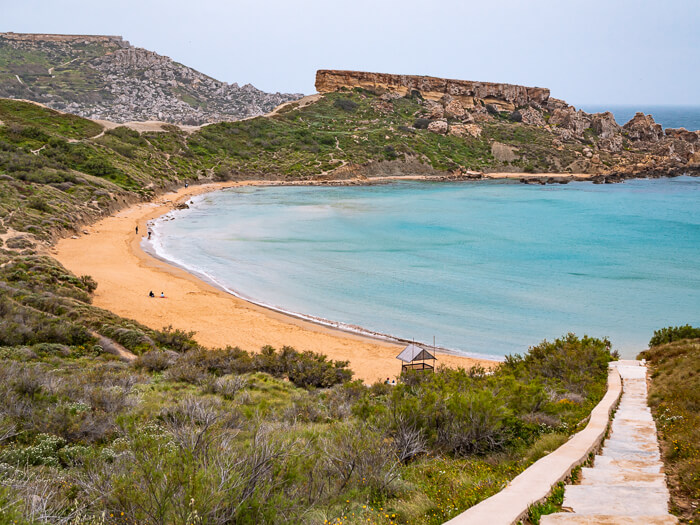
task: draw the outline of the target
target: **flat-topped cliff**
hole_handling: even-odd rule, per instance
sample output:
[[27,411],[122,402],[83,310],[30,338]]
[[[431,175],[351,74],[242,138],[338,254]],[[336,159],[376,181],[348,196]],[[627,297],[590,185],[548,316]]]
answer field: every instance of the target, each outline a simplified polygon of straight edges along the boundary
[[122,36],[114,35],[85,35],[63,34],[24,33],[5,32],[0,34],[0,37],[8,41],[23,42],[57,42],[74,44],[81,43],[104,43],[113,44],[119,47],[127,48],[130,47],[129,42],[124,40]]
[[417,90],[424,99],[439,101],[447,96],[458,101],[465,108],[470,108],[480,103],[494,105],[500,109],[512,111],[517,107],[528,105],[532,103],[540,105],[546,103],[550,94],[550,89],[501,83],[481,82],[412,75],[401,75],[355,71],[331,70],[318,70],[316,76],[316,89],[321,93],[335,92],[344,89],[361,88],[376,92],[383,91],[396,93],[403,96]]

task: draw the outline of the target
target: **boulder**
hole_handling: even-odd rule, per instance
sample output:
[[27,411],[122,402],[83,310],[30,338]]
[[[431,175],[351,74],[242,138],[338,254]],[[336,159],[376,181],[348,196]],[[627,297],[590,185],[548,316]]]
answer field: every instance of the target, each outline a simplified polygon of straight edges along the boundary
[[520,156],[516,153],[518,149],[513,147],[502,143],[497,142],[493,142],[491,152],[494,158],[499,161],[504,162],[511,162],[517,160]]
[[447,134],[448,130],[448,122],[444,119],[438,119],[440,120],[435,120],[431,122],[428,126],[428,130],[434,133],[441,134]]
[[544,126],[547,124],[541,111],[538,110],[531,107],[527,107],[519,110],[521,117],[521,121],[525,124],[539,126]]
[[441,119],[445,117],[445,112],[444,107],[440,104],[436,102],[432,101],[426,101],[425,106],[428,112],[427,117],[432,120]]
[[461,103],[451,97],[446,96],[444,102],[445,102],[444,109],[444,113],[445,117],[450,118],[462,118],[465,114],[465,110]]
[[476,138],[480,136],[482,131],[481,127],[475,124],[454,124],[449,127],[448,134],[453,136],[464,137],[470,136]]

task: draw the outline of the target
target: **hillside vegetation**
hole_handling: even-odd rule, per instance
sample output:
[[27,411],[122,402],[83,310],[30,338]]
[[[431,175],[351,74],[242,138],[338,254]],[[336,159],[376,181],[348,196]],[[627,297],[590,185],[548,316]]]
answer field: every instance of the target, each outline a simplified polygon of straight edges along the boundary
[[[275,118],[212,126],[190,136],[173,126],[160,133],[141,133],[122,127],[107,131],[90,121],[17,101],[0,100],[0,233],[0,397],[0,522],[25,524],[318,523],[440,523],[503,488],[507,481],[579,429],[604,391],[610,353],[607,341],[571,335],[537,345],[525,356],[512,356],[490,375],[481,370],[439,370],[435,375],[409,375],[396,387],[355,382],[347,365],[301,349],[264,347],[255,355],[236,348],[205,349],[190,334],[164,327],[158,331],[91,305],[91,295],[98,283],[88,276],[74,276],[42,251],[45,244],[123,206],[182,183],[184,179],[263,176],[265,163],[277,163],[278,177],[301,178],[305,172],[292,169],[290,157],[341,154],[335,145],[321,143],[320,121],[346,123],[346,95],[332,95],[307,109],[291,110]],[[338,141],[345,156],[388,156],[385,145],[359,148],[351,137]],[[434,139],[419,130],[396,147],[445,148],[453,139]],[[359,93],[353,113],[356,126],[373,114],[374,97]],[[280,142],[277,154],[255,141],[275,140],[259,131],[273,125]],[[381,143],[370,122],[357,135]],[[395,102],[406,109],[406,122],[416,101],[406,99]],[[455,156],[472,151],[455,143]],[[297,142],[304,133],[319,145]],[[134,360],[120,360],[115,354],[135,355]],[[241,156],[243,146],[256,154]]]
[[672,496],[672,510],[688,523],[698,522],[700,518],[700,435],[700,329],[687,325],[679,327],[670,327],[657,331],[650,342],[650,349],[640,354],[640,358],[647,358],[652,369],[649,400],[658,428],[662,445],[662,452]]
[[[264,179],[309,180],[337,167],[415,159],[412,168],[436,172],[462,166],[478,169],[498,165],[490,153],[489,140],[511,134],[511,141],[532,152],[532,158],[546,164],[550,138],[546,132],[517,123],[494,122],[485,127],[484,137],[471,139],[439,135],[423,129],[409,128],[421,111],[417,99],[403,98],[393,100],[390,111],[379,106],[380,99],[370,93],[328,94],[319,101],[300,109],[291,106],[274,117],[211,125],[189,135],[176,126],[166,126],[162,132],[140,132],[124,127],[104,131],[97,123],[68,114],[63,114],[26,102],[0,99],[0,186],[4,193],[0,205],[1,233],[22,232],[44,240],[57,233],[66,234],[83,224],[136,200],[146,198],[186,180]],[[357,173],[339,171],[333,176],[348,177]]]

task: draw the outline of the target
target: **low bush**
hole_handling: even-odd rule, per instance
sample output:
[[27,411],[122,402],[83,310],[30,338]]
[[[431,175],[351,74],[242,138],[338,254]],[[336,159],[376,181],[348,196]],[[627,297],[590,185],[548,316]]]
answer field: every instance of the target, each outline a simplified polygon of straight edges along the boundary
[[417,118],[413,123],[413,128],[418,129],[427,129],[431,121],[430,119],[424,118]]
[[339,98],[334,101],[334,106],[343,110],[347,112],[353,112],[357,109],[358,105],[357,103],[349,99]]
[[685,339],[691,339],[700,338],[700,327],[693,327],[688,324],[681,326],[663,328],[655,331],[649,343],[650,348],[661,345]]

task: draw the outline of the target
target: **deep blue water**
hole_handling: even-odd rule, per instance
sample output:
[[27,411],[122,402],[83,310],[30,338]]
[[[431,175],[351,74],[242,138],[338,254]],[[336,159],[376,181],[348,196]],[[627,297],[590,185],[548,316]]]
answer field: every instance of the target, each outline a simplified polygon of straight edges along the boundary
[[653,116],[656,122],[661,124],[664,128],[678,128],[683,127],[689,130],[700,130],[700,106],[617,106],[595,105],[582,105],[580,109],[590,113],[609,111],[613,113],[618,124],[623,125],[626,123],[639,111]]
[[187,268],[206,274],[222,285],[263,303],[423,342],[437,341],[437,345],[474,353],[498,355],[524,351],[533,344],[571,332],[609,338],[629,357],[645,347],[655,328],[700,321],[700,178],[681,177],[674,179],[636,180],[610,186],[582,182],[565,185],[535,186],[499,181],[455,184],[415,182],[366,187],[249,187],[226,190],[199,197],[190,209],[174,212],[174,220],[160,221],[155,229],[155,247],[160,254]]

